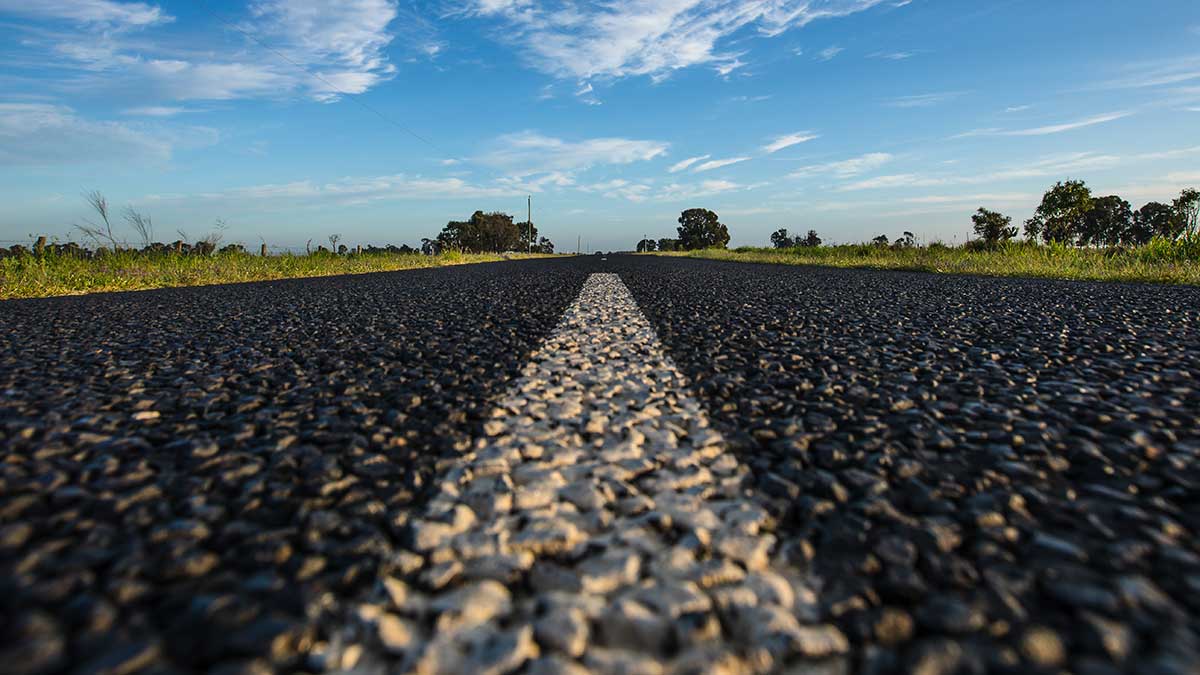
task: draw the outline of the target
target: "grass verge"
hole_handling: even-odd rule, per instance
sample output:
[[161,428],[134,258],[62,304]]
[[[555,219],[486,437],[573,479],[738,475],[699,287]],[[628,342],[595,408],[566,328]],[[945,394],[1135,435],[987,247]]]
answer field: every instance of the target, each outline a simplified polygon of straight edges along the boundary
[[169,287],[191,286],[392,271],[547,256],[536,254],[467,254],[451,252],[429,257],[419,254],[367,253],[342,256],[331,254],[256,256],[241,252],[226,252],[205,256],[168,253],[143,253],[130,251],[114,253],[90,259],[64,255],[23,255],[0,259],[0,299],[31,298],[100,292],[138,290]]
[[743,247],[735,250],[715,249],[680,252],[663,252],[656,255],[675,256],[746,262],[915,271],[955,274],[1177,284],[1200,284],[1200,237],[1171,241],[1158,239],[1138,248],[1089,249],[1058,245],[1038,245],[1014,242],[989,250],[970,250],[964,247],[932,246],[899,248],[868,245],[844,245],[809,248],[777,249]]

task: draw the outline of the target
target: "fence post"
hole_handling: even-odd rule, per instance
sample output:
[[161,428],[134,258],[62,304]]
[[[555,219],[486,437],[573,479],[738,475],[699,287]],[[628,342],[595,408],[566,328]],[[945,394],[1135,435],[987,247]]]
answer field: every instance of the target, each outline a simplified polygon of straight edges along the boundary
[[362,253],[362,245],[360,244],[356,246],[356,250],[355,251],[356,255],[361,255]]
[[46,245],[47,240],[47,236],[39,236],[36,241],[34,245],[34,250],[35,254],[40,256],[44,253]]
[[266,256],[267,258],[267,245],[264,243],[262,243],[260,249],[260,256],[265,258]]

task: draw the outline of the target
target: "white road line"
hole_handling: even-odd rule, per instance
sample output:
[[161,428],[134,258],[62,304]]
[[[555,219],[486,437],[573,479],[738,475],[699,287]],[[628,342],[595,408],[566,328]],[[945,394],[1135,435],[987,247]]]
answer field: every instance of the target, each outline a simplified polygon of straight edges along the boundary
[[772,518],[746,491],[747,469],[729,453],[623,283],[616,274],[592,274],[573,305],[485,423],[486,436],[443,477],[426,513],[411,524],[416,555],[401,556],[402,579],[388,580],[377,604],[364,606],[358,612],[376,647],[393,655],[402,671],[500,673],[526,666],[529,672],[742,672],[775,670],[803,659],[842,658],[848,644],[837,628],[817,623],[814,591],[800,576],[773,559]]

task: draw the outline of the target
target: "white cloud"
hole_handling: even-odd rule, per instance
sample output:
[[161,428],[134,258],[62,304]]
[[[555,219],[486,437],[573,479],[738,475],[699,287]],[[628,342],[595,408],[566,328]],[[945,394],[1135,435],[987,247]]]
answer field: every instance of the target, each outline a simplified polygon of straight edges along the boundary
[[708,63],[727,71],[740,64],[737,54],[723,50],[721,43],[745,28],[755,28],[760,35],[771,37],[821,18],[844,16],[869,9],[884,0],[761,0],[749,3],[726,0],[672,0],[668,2],[650,2],[646,0],[615,0],[603,3],[577,3],[566,0],[475,0],[469,13],[502,20],[504,26],[496,32],[522,49],[537,68],[557,76],[581,79],[646,75],[659,79],[675,70]]
[[693,173],[703,172],[716,169],[746,161],[752,158],[746,156],[716,160],[712,160],[704,162],[696,166],[692,170]]
[[902,96],[891,99],[885,103],[890,107],[905,108],[930,107],[944,103],[962,96],[965,92],[941,92],[925,94]]
[[1016,113],[1025,111],[1030,109],[1034,106],[1030,105],[1017,105],[1015,106],[1010,106],[1004,109],[1004,113]]
[[668,170],[669,173],[676,173],[685,170],[697,162],[698,162],[708,159],[711,155],[706,154],[699,156],[684,159],[672,165]]
[[581,186],[580,190],[586,192],[598,192],[609,198],[619,198],[638,203],[646,201],[653,186],[646,183],[635,183],[622,179],[612,179],[612,180]]
[[397,16],[395,0],[257,0],[251,7],[251,14],[255,17],[257,30],[272,40],[273,47],[297,61],[305,64],[335,87],[318,80],[309,82],[313,96],[322,100],[335,100],[339,95],[339,90],[352,94],[362,93],[394,73],[396,68],[388,62],[385,51],[393,38],[387,27]]
[[674,183],[664,186],[662,190],[655,195],[655,199],[661,201],[682,201],[700,198],[737,190],[745,189],[747,186],[726,180],[706,180],[696,184],[682,184]]
[[993,129],[977,129],[954,136],[951,138],[961,138],[983,136],[997,136],[1020,137],[1051,135],[1102,124],[1132,116],[1134,113],[1130,111],[1121,111],[1094,116],[1071,122],[1024,129],[1010,130],[991,128]]
[[839,46],[830,46],[818,52],[816,58],[821,61],[827,61],[831,60],[844,51],[844,48]]
[[896,52],[891,52],[877,53],[870,55],[873,57],[896,61],[905,60],[913,57],[916,53],[909,51],[900,51]]
[[164,161],[170,157],[172,145],[169,139],[118,122],[85,120],[68,107],[41,103],[0,103],[0,165],[14,166],[48,166],[85,163],[123,161]]
[[870,153],[850,159],[821,164],[805,166],[789,174],[788,178],[802,178],[820,175],[832,175],[839,178],[850,178],[879,168],[892,161],[893,155],[886,153]]
[[947,204],[970,203],[1021,203],[1039,199],[1040,195],[1029,193],[1009,192],[1011,193],[994,193],[959,195],[932,195],[904,198],[901,202],[915,204]]
[[122,111],[123,114],[133,116],[160,117],[171,117],[176,115],[198,111],[182,107],[174,106],[143,106],[139,107],[128,108]]
[[1014,166],[986,172],[976,172],[964,175],[960,174],[930,175],[909,173],[885,175],[857,181],[840,186],[838,191],[852,191],[909,187],[932,187],[952,185],[973,185],[1040,177],[1066,177],[1072,173],[1082,171],[1096,171],[1113,168],[1121,162],[1120,157],[1091,153],[1071,153],[1051,156]]
[[499,137],[491,150],[477,157],[476,161],[487,166],[504,170],[519,177],[548,172],[570,172],[584,170],[599,165],[622,165],[652,159],[666,153],[668,144],[664,142],[613,137],[570,141],[543,135],[533,131],[525,131]]
[[158,201],[184,201],[196,199],[208,200],[265,202],[278,201],[319,205],[326,202],[341,205],[356,205],[388,200],[456,199],[504,197],[526,194],[521,187],[500,184],[490,185],[473,184],[456,177],[436,178],[396,174],[364,177],[349,177],[324,183],[308,180],[276,184],[263,184],[190,195],[163,195],[151,197]]
[[777,137],[762,148],[764,152],[771,154],[783,149],[819,138],[819,135],[808,132],[798,132]]
[[140,2],[118,2],[111,0],[0,0],[0,12],[37,19],[63,20],[94,25],[98,24],[114,29],[141,27],[171,21],[172,17],[163,13],[159,7]]
[[1123,69],[1125,74],[1119,77],[1100,83],[1096,88],[1104,89],[1145,88],[1166,86],[1200,79],[1200,56],[1186,56],[1177,58],[1156,60],[1130,64]]

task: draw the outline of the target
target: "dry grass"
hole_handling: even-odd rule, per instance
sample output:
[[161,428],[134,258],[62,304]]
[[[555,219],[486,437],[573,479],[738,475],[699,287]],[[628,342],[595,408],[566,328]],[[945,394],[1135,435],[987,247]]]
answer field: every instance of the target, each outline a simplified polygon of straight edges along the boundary
[[658,253],[664,255],[746,262],[917,271],[956,274],[1178,284],[1200,284],[1200,237],[1172,241],[1156,240],[1145,246],[1128,249],[1087,249],[1058,245],[1041,246],[1024,243],[1011,243],[992,250],[970,250],[966,248],[935,245],[924,247],[893,248],[867,245],[850,245],[786,249],[740,248],[735,250],[713,249],[695,251]]
[[0,299],[29,298],[101,292],[218,284],[392,271],[545,256],[522,254],[464,254],[452,252],[434,256],[415,254],[373,253],[340,256],[331,254],[256,256],[241,252],[218,253],[208,256],[155,253],[119,252],[91,259],[84,259],[66,255],[29,255],[0,259]]

